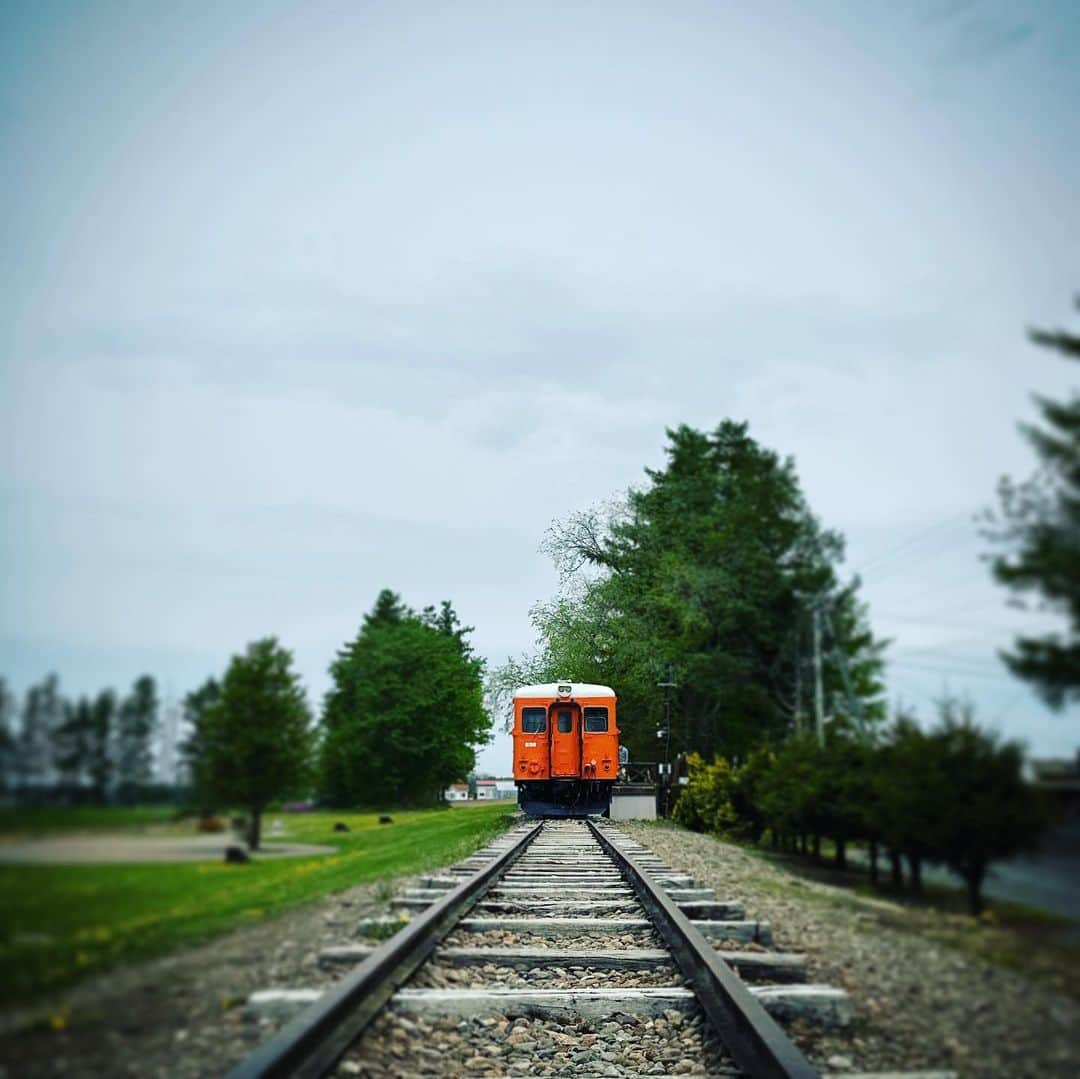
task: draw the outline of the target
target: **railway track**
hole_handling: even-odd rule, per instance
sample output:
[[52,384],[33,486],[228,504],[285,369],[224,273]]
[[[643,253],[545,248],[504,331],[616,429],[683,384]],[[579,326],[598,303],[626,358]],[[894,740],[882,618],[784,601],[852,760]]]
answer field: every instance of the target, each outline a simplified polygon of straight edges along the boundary
[[282,1076],[361,1075],[373,1079],[401,1075],[556,1075],[813,1076],[817,1074],[775,1021],[795,1017],[844,1022],[850,1011],[845,993],[824,986],[806,986],[802,958],[770,951],[770,926],[748,919],[737,902],[720,898],[673,869],[607,822],[564,820],[520,825],[443,876],[427,877],[395,902],[414,917],[379,947],[350,943],[324,952],[323,962],[354,966],[332,989],[271,990],[248,1001],[254,1011],[308,1006],[230,1074],[230,1079]]

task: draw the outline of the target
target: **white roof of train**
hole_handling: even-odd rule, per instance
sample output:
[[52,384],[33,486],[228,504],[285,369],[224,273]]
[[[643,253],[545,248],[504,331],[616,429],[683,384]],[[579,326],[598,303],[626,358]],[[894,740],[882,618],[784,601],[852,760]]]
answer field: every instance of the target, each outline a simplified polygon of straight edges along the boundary
[[523,686],[516,689],[513,695],[515,699],[526,698],[556,698],[560,697],[559,688],[569,685],[571,689],[570,697],[595,698],[616,697],[615,692],[609,686],[585,683],[565,682]]

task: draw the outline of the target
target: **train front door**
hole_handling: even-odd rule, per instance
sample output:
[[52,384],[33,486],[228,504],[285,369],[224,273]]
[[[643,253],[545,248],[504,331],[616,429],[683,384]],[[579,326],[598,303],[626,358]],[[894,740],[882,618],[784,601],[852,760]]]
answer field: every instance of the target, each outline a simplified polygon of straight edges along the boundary
[[579,777],[581,764],[581,712],[577,704],[559,702],[552,706],[549,726],[551,733],[551,774],[552,778]]

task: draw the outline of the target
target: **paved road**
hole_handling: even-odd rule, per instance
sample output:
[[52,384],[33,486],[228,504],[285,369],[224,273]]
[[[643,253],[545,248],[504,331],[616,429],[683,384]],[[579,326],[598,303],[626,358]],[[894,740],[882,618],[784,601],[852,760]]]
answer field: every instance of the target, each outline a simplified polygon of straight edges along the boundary
[[[983,889],[986,896],[1002,900],[1016,902],[1080,921],[1080,819],[1058,829],[1047,837],[1040,852],[1033,856],[1022,856],[1006,862],[994,863]],[[961,879],[942,867],[926,866],[923,871],[924,881],[965,887]],[[887,873],[887,864],[882,860],[882,872]]]
[[1080,921],[1080,818],[1056,830],[1046,838],[1039,853],[995,864],[992,868],[984,889],[987,895],[1000,899],[1022,903]]

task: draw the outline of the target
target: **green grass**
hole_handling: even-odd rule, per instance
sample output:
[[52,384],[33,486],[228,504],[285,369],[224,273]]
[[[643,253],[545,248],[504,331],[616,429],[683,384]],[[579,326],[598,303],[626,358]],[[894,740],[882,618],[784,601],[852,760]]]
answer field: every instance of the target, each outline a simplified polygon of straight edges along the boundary
[[165,824],[176,817],[176,808],[171,806],[136,806],[123,808],[85,807],[0,808],[0,835],[10,839],[60,832],[96,832],[142,830],[148,826]]
[[[335,846],[336,854],[227,866],[223,862],[61,866],[13,865],[0,867],[0,1005],[22,1002],[120,963],[150,957],[286,910],[323,895],[382,878],[405,875],[452,862],[482,844],[505,827],[515,806],[499,803],[469,808],[394,812],[392,826],[378,825],[378,814],[271,814],[266,821],[281,816],[288,840]],[[332,832],[335,821],[348,823],[349,833]]]

